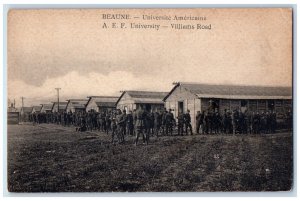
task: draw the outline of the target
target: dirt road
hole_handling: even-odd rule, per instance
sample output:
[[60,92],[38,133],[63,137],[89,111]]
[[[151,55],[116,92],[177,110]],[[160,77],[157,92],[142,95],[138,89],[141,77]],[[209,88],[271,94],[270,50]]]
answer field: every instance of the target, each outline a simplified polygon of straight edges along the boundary
[[140,143],[136,148],[133,144],[133,137],[127,137],[125,145],[111,145],[110,136],[100,132],[89,132],[81,133],[75,132],[73,127],[65,127],[49,124],[35,125],[8,125],[8,187],[10,192],[101,192],[124,191],[145,191],[149,192],[176,191],[265,191],[290,190],[292,183],[292,135],[288,133],[271,134],[263,136],[228,136],[220,135],[172,136],[156,138],[152,137],[148,146]]

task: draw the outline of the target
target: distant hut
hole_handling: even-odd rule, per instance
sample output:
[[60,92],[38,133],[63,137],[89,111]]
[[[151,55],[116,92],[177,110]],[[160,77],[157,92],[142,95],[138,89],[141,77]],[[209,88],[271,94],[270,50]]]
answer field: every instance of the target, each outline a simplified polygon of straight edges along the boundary
[[40,112],[41,113],[51,113],[52,112],[52,108],[53,104],[41,104],[42,106]]
[[85,111],[86,105],[88,101],[88,99],[69,99],[67,103],[66,110],[66,112],[72,112],[72,113],[81,111]]
[[[54,102],[51,109],[52,113],[59,112],[63,112],[67,109],[66,108],[68,102],[61,102],[60,101],[58,105],[58,103],[59,102],[55,102]],[[58,110],[58,106],[59,105],[59,108]]]
[[18,112],[20,111],[16,108],[14,103],[10,103],[10,104],[7,110],[9,112]]
[[123,91],[121,95],[116,103],[118,109],[124,110],[125,109],[127,111],[137,109],[141,107],[142,106],[144,106],[147,111],[156,111],[161,110],[164,108],[164,104],[163,99],[167,94],[167,92],[144,91]]
[[292,87],[277,87],[255,86],[245,86],[223,85],[214,85],[194,83],[187,83],[181,82],[176,84],[164,99],[166,108],[171,109],[177,118],[179,111],[186,112],[188,108],[190,111],[193,127],[195,127],[195,116],[197,111],[214,110],[214,111],[218,110],[222,114],[225,110],[237,110],[254,112],[259,111],[259,112],[268,111],[275,111],[280,114],[283,114],[292,108]]
[[10,103],[9,101],[9,107],[7,109],[7,123],[10,124],[18,124],[20,120],[20,114],[19,110],[15,107],[15,101],[14,103]]
[[118,99],[118,97],[110,96],[90,96],[87,98],[89,98],[87,103],[86,106],[86,112],[91,111],[100,112],[111,111],[116,109],[116,102]]

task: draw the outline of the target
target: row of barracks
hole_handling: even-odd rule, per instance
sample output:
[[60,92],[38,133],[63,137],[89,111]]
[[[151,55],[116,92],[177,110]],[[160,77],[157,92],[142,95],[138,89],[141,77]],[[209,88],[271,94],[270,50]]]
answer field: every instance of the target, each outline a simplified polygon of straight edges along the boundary
[[[192,126],[195,127],[195,118],[197,111],[204,111],[210,109],[218,111],[223,114],[225,109],[230,111],[237,110],[253,112],[257,112],[276,111],[280,120],[280,115],[284,115],[288,111],[292,110],[292,87],[247,86],[225,85],[216,85],[193,83],[180,82],[175,84],[170,92],[138,91],[123,91],[119,97],[111,96],[90,96],[84,99],[70,99],[65,102],[59,102],[59,112],[63,112],[94,111],[99,112],[110,111],[115,109],[119,109],[128,111],[140,108],[141,106],[145,107],[147,111],[160,111],[165,108],[170,111],[177,117],[179,112],[183,112],[190,111],[192,122]],[[30,107],[24,107],[21,110],[21,115],[33,113],[53,113],[58,111],[58,102]]]

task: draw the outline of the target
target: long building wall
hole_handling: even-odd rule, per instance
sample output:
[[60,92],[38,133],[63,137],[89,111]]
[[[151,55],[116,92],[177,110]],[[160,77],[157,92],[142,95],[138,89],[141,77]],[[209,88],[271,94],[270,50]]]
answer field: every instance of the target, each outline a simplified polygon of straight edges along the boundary
[[224,113],[225,109],[233,111],[234,109],[245,111],[247,110],[251,112],[257,112],[255,111],[264,112],[271,109],[269,107],[269,102],[274,102],[274,108],[276,112],[284,114],[292,108],[292,104],[291,100],[258,100],[252,99],[248,100],[236,99],[219,99],[203,98],[199,98],[183,87],[179,86],[177,89],[172,92],[165,102],[165,106],[167,110],[171,109],[174,116],[177,121],[177,119],[180,103],[181,101],[183,104],[183,109],[184,114],[189,108],[192,121],[192,125],[194,130],[195,130],[196,121],[195,118],[198,110],[202,112],[208,109],[210,104],[209,100],[214,100],[218,103],[219,109],[218,107],[219,111],[222,115]]

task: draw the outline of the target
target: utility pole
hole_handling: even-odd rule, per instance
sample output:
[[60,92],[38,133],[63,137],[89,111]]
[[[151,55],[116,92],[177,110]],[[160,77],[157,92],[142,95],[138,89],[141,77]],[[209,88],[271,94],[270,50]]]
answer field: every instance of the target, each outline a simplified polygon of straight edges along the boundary
[[25,116],[24,111],[24,101],[25,97],[22,96],[21,98],[22,100],[22,105],[21,112],[22,110],[21,115],[21,121],[23,122],[25,117],[24,114]]
[[57,91],[58,105],[58,113],[59,111],[59,90],[62,88],[55,88]]
[[24,113],[24,101],[25,97],[22,96],[21,98],[22,100],[22,110]]

